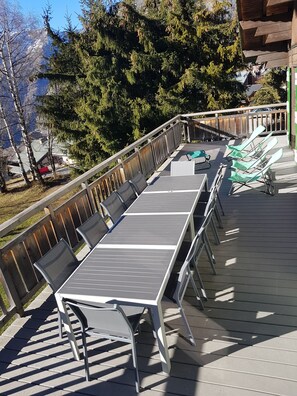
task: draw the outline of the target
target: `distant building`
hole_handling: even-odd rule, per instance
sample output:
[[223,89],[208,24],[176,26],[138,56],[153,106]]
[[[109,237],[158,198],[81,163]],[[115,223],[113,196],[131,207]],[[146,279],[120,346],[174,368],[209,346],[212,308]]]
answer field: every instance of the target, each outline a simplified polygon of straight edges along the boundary
[[[48,171],[51,171],[50,166],[49,168],[50,163],[48,158],[49,154],[49,150],[48,143],[46,138],[38,139],[32,141],[32,147],[35,158],[39,168],[44,171],[40,173],[45,173],[45,168],[48,168]],[[64,165],[70,165],[74,163],[68,156],[68,151],[66,146],[62,144],[53,143],[51,150],[54,159],[54,163],[59,166]],[[17,157],[14,151],[10,148],[5,150],[7,159],[7,166],[9,174],[21,174],[21,170],[18,163]],[[26,172],[30,172],[30,167],[27,155],[25,146],[21,145],[19,148],[20,156]]]

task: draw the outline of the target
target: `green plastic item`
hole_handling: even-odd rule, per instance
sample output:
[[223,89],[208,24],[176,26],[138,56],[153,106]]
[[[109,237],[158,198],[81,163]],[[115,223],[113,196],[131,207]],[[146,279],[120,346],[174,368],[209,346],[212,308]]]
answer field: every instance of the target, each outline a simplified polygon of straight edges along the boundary
[[210,159],[210,155],[205,152],[205,150],[197,150],[199,151],[189,152],[185,155],[187,156],[189,160],[197,158],[204,158],[208,161]]

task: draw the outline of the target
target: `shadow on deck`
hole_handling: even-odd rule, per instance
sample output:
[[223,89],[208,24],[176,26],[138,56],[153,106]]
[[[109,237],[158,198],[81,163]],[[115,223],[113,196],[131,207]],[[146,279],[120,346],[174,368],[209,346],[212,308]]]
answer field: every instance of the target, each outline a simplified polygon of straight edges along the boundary
[[[197,343],[195,348],[183,338],[184,330],[175,306],[164,304],[166,326],[172,364],[172,369],[170,377],[162,373],[158,351],[149,325],[146,321],[138,338],[138,354],[143,395],[228,396],[284,395],[297,396],[297,267],[296,262],[297,218],[296,201],[297,183],[297,170],[292,151],[285,147],[284,157],[275,165],[276,183],[279,193],[273,197],[251,190],[243,190],[231,197],[227,196],[230,186],[228,179],[228,168],[220,193],[225,212],[223,229],[219,230],[221,245],[213,245],[217,261],[217,275],[212,275],[205,255],[200,258],[200,270],[209,298],[204,311],[197,309],[190,289],[185,302],[186,312]],[[67,340],[58,338],[55,300],[47,287],[26,310],[26,316],[17,320],[1,337],[0,366],[0,395],[7,395],[127,395],[135,395],[134,374],[129,347],[105,341],[92,341],[90,354],[91,372],[95,379],[88,383],[84,381],[83,363],[74,361]],[[211,156],[212,167],[204,172],[208,173],[210,183],[224,155],[226,142],[216,142],[201,145]],[[186,152],[196,150],[199,145],[187,145],[178,152],[176,159],[180,159]],[[280,136],[278,146],[287,147],[286,136]],[[170,170],[168,165],[161,174],[167,174]]]

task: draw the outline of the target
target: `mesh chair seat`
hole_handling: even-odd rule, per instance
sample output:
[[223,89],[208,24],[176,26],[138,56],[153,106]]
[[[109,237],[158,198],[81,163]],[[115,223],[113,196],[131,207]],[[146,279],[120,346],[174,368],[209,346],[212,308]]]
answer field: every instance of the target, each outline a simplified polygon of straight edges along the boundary
[[112,192],[109,197],[100,203],[106,213],[114,224],[119,220],[121,216],[125,211],[126,209],[118,194],[116,192]]
[[[198,270],[198,261],[201,251],[201,238],[204,230],[200,229],[192,242],[186,257],[179,272],[172,272],[169,278],[164,294],[165,297],[177,304],[180,313],[187,331],[189,340],[192,345],[196,345],[194,337],[185,314],[182,303],[185,294],[190,282],[194,291],[196,299],[201,309],[203,309],[203,304],[202,299],[206,299],[206,294],[204,286]],[[201,293],[200,294],[196,284],[193,275],[192,270],[194,270],[198,280]]]
[[117,190],[116,193],[118,194],[126,209],[133,203],[137,196],[136,193],[131,184],[129,181],[127,181],[121,185]]
[[[53,291],[55,293],[69,277],[78,266],[79,262],[70,247],[64,239],[61,239],[57,244],[42,257],[38,261],[34,263],[34,267],[38,269],[49,285]],[[60,314],[58,310],[58,318],[59,334],[62,338],[62,324]]]
[[137,360],[136,345],[134,334],[137,330],[141,318],[145,308],[129,306],[131,307],[107,304],[98,304],[84,303],[79,301],[65,300],[66,305],[70,307],[79,320],[81,328],[80,334],[81,333],[83,344],[84,358],[85,374],[87,382],[91,379],[89,367],[87,343],[86,338],[89,336],[108,339],[114,341],[118,341],[131,344],[132,350],[133,363],[135,371],[135,381],[136,391],[140,392],[140,385]]
[[138,172],[133,178],[129,180],[130,185],[131,184],[135,191],[137,195],[140,195],[141,193],[147,186],[148,185],[146,180],[144,176],[141,172]]
[[89,247],[90,249],[94,248],[97,244],[108,231],[109,229],[104,220],[98,212],[96,212],[80,226],[76,229],[78,233],[82,236],[84,240]]

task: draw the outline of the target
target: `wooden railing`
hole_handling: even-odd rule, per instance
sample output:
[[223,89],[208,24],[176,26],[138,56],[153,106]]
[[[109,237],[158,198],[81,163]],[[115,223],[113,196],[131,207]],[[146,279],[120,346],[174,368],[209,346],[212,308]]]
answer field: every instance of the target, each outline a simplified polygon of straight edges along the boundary
[[40,287],[42,283],[41,276],[34,270],[33,263],[37,260],[56,244],[59,239],[63,237],[74,250],[81,245],[81,239],[76,230],[95,210],[101,212],[100,202],[106,198],[124,182],[140,171],[148,178],[160,167],[180,145],[184,141],[212,139],[219,139],[223,137],[238,137],[245,136],[250,126],[253,130],[255,119],[255,126],[260,120],[275,119],[275,127],[280,121],[286,123],[286,112],[282,109],[283,105],[278,105],[278,110],[273,106],[270,114],[250,113],[251,108],[226,110],[214,112],[178,115],[137,141],[101,163],[8,221],[0,225],[0,238],[10,233],[15,233],[16,228],[25,221],[38,213],[43,212],[41,219],[25,231],[15,237],[0,249],[0,306],[1,310],[0,325],[4,324],[16,314],[22,315],[24,305]]
[[286,103],[280,103],[282,104],[248,107],[235,109],[198,113],[184,114],[183,116],[187,119],[189,124],[188,133],[188,141],[207,140],[236,137],[241,138],[248,136],[250,132],[255,129],[258,125],[264,125],[267,132],[282,133],[287,133],[287,116]]
[[[185,123],[177,116],[139,140],[77,178],[8,221],[0,225],[0,238],[12,232],[27,219],[43,210],[44,216],[31,227],[17,236],[0,249],[0,300],[1,316],[0,323],[4,324],[16,314],[22,315],[24,305],[41,286],[41,277],[35,270],[33,264],[37,260],[54,246],[60,238],[64,238],[74,250],[80,245],[81,239],[75,229],[81,224],[96,210],[101,212],[100,202],[106,198],[125,181],[137,174],[137,172],[142,172],[148,179],[160,166],[181,144],[185,135]],[[71,198],[65,199],[63,203],[57,206],[57,202],[70,194]]]

